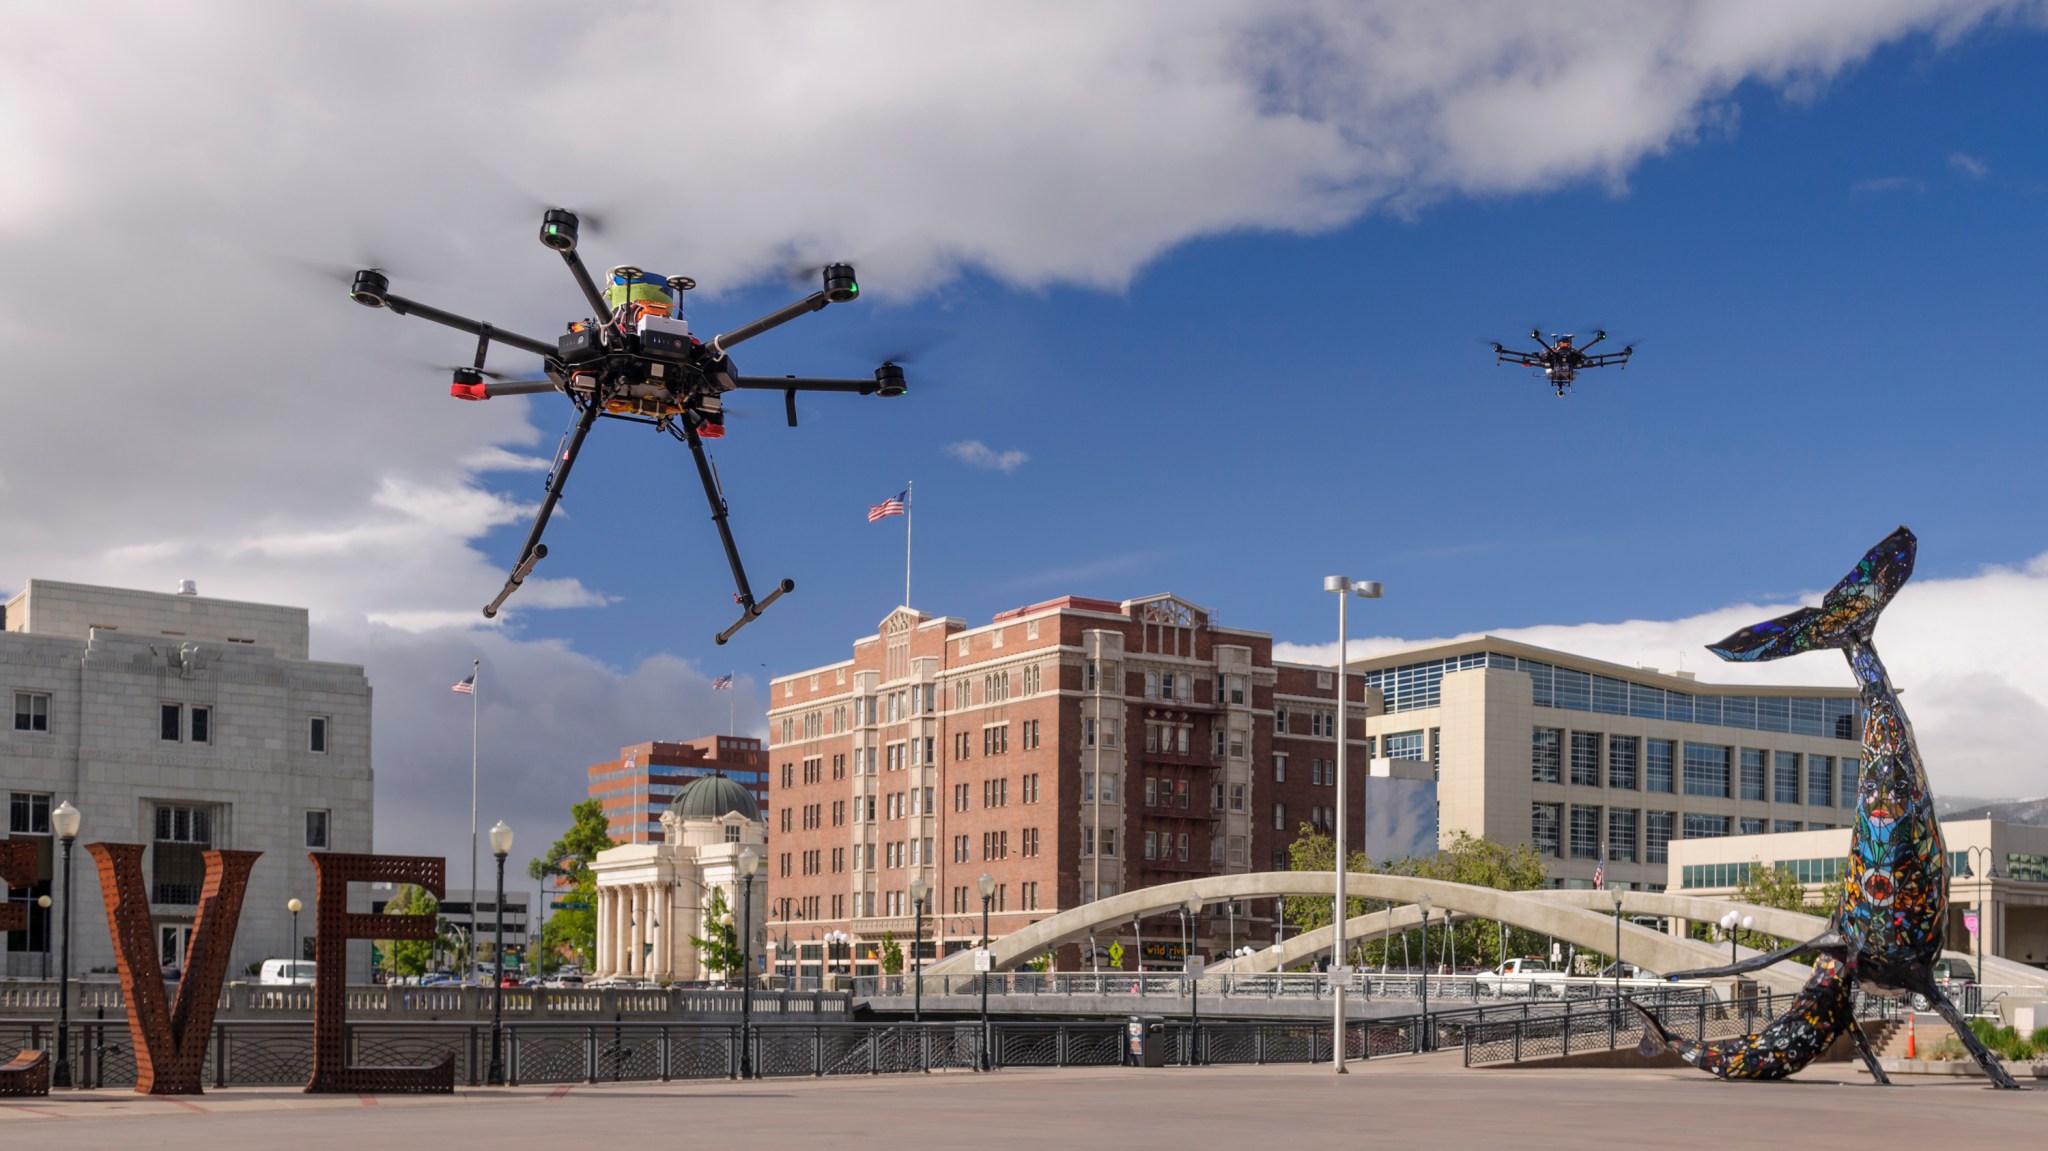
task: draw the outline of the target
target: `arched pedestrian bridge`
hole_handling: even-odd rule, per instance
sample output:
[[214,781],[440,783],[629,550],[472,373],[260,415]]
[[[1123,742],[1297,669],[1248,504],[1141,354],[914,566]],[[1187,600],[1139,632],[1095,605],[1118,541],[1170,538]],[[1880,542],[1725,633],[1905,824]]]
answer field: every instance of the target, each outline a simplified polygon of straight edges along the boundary
[[[1621,896],[1621,951],[1626,960],[1653,971],[1667,972],[1720,966],[1729,960],[1726,946],[1678,937],[1627,922],[1629,916],[1666,917],[1713,922],[1732,909],[1753,918],[1755,931],[1788,939],[1813,938],[1825,928],[1825,919],[1795,912],[1716,899],[1633,890],[1548,889],[1514,892],[1431,879],[1373,873],[1351,873],[1346,880],[1347,897],[1397,904],[1347,921],[1347,939],[1366,939],[1421,924],[1416,901],[1426,894],[1436,915],[1499,921],[1601,953],[1613,952],[1616,940],[1615,895]],[[992,942],[996,970],[1007,970],[1062,944],[1084,939],[1102,927],[1118,927],[1137,918],[1176,912],[1194,895],[1207,903],[1281,896],[1334,896],[1332,872],[1284,871],[1207,877],[1135,890],[1056,914]],[[1330,949],[1333,929],[1324,926],[1242,959],[1211,964],[1212,974],[1277,971]],[[1986,981],[2014,984],[2048,984],[2048,974],[2019,963],[1986,958]],[[1805,966],[1783,962],[1754,975],[1759,982],[1785,992],[1797,989],[1811,974]],[[926,975],[966,974],[972,971],[972,952],[960,952],[926,966]],[[1756,954],[1752,949],[1738,948],[1740,957]]]

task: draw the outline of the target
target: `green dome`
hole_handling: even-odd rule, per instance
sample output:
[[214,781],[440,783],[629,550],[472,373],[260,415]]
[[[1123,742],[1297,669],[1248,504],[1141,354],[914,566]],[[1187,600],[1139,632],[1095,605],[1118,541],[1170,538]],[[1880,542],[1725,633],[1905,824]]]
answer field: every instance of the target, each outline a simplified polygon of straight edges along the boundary
[[680,819],[719,819],[732,812],[737,812],[750,821],[760,822],[761,818],[759,806],[751,792],[741,784],[722,775],[716,774],[698,778],[681,788],[669,808]]

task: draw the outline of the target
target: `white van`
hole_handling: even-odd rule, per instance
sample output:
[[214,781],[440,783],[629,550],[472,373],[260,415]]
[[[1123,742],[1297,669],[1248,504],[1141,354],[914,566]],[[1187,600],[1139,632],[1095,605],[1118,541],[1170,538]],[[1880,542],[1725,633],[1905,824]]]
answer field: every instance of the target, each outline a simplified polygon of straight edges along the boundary
[[263,985],[310,985],[314,982],[315,962],[306,960],[270,959],[262,962],[257,983]]

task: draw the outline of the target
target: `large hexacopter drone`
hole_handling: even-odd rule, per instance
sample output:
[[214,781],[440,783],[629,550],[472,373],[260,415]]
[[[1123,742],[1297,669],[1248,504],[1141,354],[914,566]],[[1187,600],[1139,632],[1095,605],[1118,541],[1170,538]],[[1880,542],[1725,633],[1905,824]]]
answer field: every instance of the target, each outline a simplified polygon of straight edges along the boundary
[[1506,348],[1497,342],[1492,343],[1497,364],[1508,363],[1538,369],[1542,378],[1554,388],[1558,397],[1567,395],[1579,371],[1613,365],[1626,366],[1635,349],[1631,344],[1618,352],[1590,353],[1590,349],[1604,340],[1608,334],[1603,330],[1597,331],[1594,338],[1582,347],[1574,346],[1574,334],[1553,334],[1550,341],[1544,341],[1540,330],[1532,329],[1528,335],[1541,346],[1541,351],[1523,351]]
[[[796,392],[815,391],[900,396],[906,389],[903,369],[885,361],[870,379],[741,376],[728,353],[732,347],[806,314],[858,298],[855,268],[843,263],[823,266],[821,290],[704,342],[692,336],[682,313],[682,294],[696,286],[690,277],[655,275],[630,266],[614,268],[602,293],[577,254],[579,221],[573,212],[558,208],[546,210],[538,238],[561,255],[596,317],[569,323],[567,333],[550,343],[391,294],[387,275],[375,268],[356,271],[349,296],[361,305],[423,318],[479,337],[472,365],[455,368],[450,395],[467,400],[556,391],[566,395],[579,414],[547,477],[545,498],[505,585],[482,613],[492,618],[548,551],[540,540],[589,431],[600,416],[652,425],[689,445],[734,578],[741,618],[715,638],[722,645],[796,585],[786,578],[761,601],[754,598],[727,520],[727,506],[702,441],[724,435],[723,394],[739,388],[783,392],[788,425],[796,426]],[[512,381],[485,369],[486,355],[494,341],[541,357],[544,377]]]

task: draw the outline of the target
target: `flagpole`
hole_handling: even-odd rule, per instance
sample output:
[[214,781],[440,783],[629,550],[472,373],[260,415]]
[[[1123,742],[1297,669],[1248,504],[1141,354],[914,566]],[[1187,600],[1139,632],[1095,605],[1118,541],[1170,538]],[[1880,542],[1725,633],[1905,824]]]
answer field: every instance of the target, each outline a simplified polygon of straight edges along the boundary
[[728,690],[734,692],[729,698],[729,736],[736,736],[736,688],[732,685],[736,683],[736,671],[728,671]]
[[[471,696],[472,700],[472,802],[470,891],[469,896],[472,927],[469,966],[474,968],[474,929],[476,922],[477,844],[478,776],[478,722],[477,681],[480,677],[480,657],[473,659],[472,684]],[[463,981],[467,983],[470,973],[467,969],[463,974]]]
[[905,498],[906,540],[906,585],[904,606],[908,608],[911,604],[911,554],[913,494],[914,483],[907,480]]

